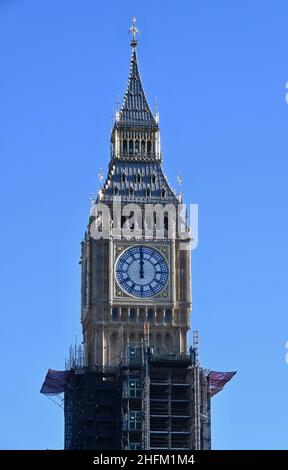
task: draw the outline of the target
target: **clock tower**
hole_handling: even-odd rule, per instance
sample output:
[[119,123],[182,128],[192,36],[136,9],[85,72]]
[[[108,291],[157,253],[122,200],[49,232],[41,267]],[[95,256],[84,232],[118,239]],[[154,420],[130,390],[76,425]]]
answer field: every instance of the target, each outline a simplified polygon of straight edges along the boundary
[[155,352],[164,355],[177,355],[187,353],[187,337],[191,304],[190,255],[190,234],[186,219],[182,217],[182,196],[175,193],[171,188],[163,171],[160,139],[159,116],[152,113],[145,94],[139,71],[137,52],[137,27],[133,18],[131,46],[131,56],[128,83],[122,106],[117,112],[111,134],[111,156],[107,175],[92,206],[88,225],[82,245],[81,319],[82,323],[86,366],[117,366],[121,361],[121,356],[129,344],[143,343],[144,332],[149,330],[149,343]]
[[65,449],[106,450],[118,449],[127,450],[189,450],[211,449],[211,397],[220,391],[236,372],[211,371],[200,366],[198,351],[198,332],[193,332],[193,345],[187,350],[187,338],[191,308],[190,248],[192,240],[180,188],[178,196],[171,188],[163,171],[158,112],[154,116],[145,95],[139,71],[137,53],[137,26],[133,17],[130,67],[127,87],[121,108],[117,111],[111,134],[111,154],[106,178],[99,172],[101,184],[96,198],[90,199],[90,215],[84,238],[81,244],[81,321],[83,333],[83,346],[72,348],[63,371],[49,369],[41,389],[42,394],[57,396],[64,408],[65,422]]

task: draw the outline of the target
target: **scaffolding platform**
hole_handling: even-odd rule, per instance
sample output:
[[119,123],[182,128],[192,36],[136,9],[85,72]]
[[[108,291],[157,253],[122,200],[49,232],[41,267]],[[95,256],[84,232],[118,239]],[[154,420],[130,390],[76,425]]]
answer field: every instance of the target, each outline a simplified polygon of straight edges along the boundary
[[150,351],[147,355],[143,346],[129,346],[120,366],[113,368],[81,368],[73,375],[69,388],[65,391],[64,400],[65,424],[65,449],[129,449],[134,450],[149,449],[154,450],[207,449],[211,448],[210,399],[208,388],[207,371],[194,363],[191,354],[180,357],[156,356]]

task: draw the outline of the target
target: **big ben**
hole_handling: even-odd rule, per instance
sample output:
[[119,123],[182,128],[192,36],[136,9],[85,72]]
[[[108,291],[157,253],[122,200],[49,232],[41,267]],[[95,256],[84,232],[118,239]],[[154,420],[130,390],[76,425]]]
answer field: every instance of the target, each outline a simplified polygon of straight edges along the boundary
[[90,215],[81,246],[81,320],[83,336],[82,346],[72,349],[64,371],[48,370],[41,392],[47,395],[65,396],[59,400],[65,415],[65,449],[172,450],[203,450],[211,448],[211,397],[220,391],[235,373],[210,371],[200,365],[198,353],[198,332],[193,332],[193,344],[188,345],[188,335],[192,305],[190,263],[191,245],[195,231],[189,226],[181,189],[178,195],[169,184],[163,170],[158,111],[153,115],[148,103],[140,76],[137,56],[138,30],[134,17],[131,32],[131,55],[128,83],[121,108],[117,110],[111,133],[110,160],[106,178],[100,173],[101,184],[96,198],[91,199]]
[[[144,323],[149,322],[150,344],[158,353],[175,354],[187,352],[187,334],[189,327],[189,316],[191,307],[189,233],[188,227],[179,239],[177,227],[169,232],[169,223],[174,224],[173,215],[177,216],[182,200],[171,188],[163,172],[158,113],[153,115],[149,106],[140,77],[137,56],[136,26],[133,22],[132,31],[130,68],[127,88],[121,109],[117,112],[111,135],[111,157],[107,177],[100,189],[82,245],[82,323],[85,342],[85,359],[87,365],[100,365],[115,364],[120,360],[121,352],[129,342],[142,342]],[[93,236],[100,223],[102,231]],[[115,212],[118,205],[120,216]],[[159,216],[159,230],[156,224]]]

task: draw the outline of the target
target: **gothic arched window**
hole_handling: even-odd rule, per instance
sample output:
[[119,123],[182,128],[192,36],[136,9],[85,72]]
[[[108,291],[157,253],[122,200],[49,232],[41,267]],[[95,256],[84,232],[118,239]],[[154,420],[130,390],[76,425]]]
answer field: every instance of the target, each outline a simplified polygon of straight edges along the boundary
[[141,154],[144,155],[145,153],[145,142],[143,139],[141,142]]
[[114,190],[114,194],[117,195],[119,193],[119,189],[118,186],[115,186]]
[[161,197],[165,197],[166,193],[166,191],[164,187],[161,191]]
[[164,214],[164,229],[167,230],[168,230],[168,214],[166,211]]
[[150,155],[151,153],[151,142],[152,141],[148,140],[147,145],[147,154]]
[[127,154],[127,141],[125,138],[123,141],[123,153],[126,154]]
[[133,152],[133,141],[131,138],[129,141],[129,154],[132,154]]
[[131,186],[129,190],[130,195],[133,195],[134,191],[134,188]]
[[153,321],[154,313],[152,308],[149,308],[148,310],[148,314],[147,316],[148,322],[152,322]]
[[156,321],[157,323],[161,323],[163,319],[163,311],[160,309],[158,309],[156,313]]
[[131,308],[130,310],[130,314],[129,316],[130,320],[134,321],[135,319],[136,321],[136,310],[135,308]]
[[151,191],[150,187],[147,187],[146,194],[148,197],[151,195]]
[[141,175],[139,172],[136,177],[137,184],[138,183],[142,182],[141,181]]
[[138,154],[139,152],[139,142],[137,139],[135,142],[135,153]]
[[155,174],[152,174],[152,178],[150,179],[152,179],[152,183],[155,184],[156,180],[156,178]]
[[[127,319],[128,315],[127,308],[121,308],[121,319],[123,322],[127,321],[128,317]],[[124,335],[125,337],[125,332]]]
[[140,322],[145,322],[146,318],[146,312],[144,308],[140,308],[139,313],[139,318]]
[[172,319],[172,317],[171,310],[167,309],[165,311],[165,315],[164,317],[165,323],[171,323]]
[[112,320],[117,320],[118,318],[118,309],[119,308],[115,307],[112,309]]
[[122,182],[125,182],[126,180],[126,175],[123,171],[122,176]]

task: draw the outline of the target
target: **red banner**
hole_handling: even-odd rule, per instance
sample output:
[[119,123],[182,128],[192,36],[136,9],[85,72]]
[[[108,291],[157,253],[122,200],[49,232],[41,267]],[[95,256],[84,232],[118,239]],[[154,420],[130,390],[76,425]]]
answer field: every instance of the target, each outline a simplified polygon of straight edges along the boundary
[[48,369],[44,382],[41,388],[40,393],[46,394],[57,395],[63,393],[67,388],[69,379],[71,378],[74,373],[73,369],[69,370],[59,371]]
[[212,371],[208,374],[209,386],[209,392],[210,396],[212,396],[216,394],[222,390],[227,382],[231,380],[232,378],[236,373],[236,371],[230,372],[224,372]]

